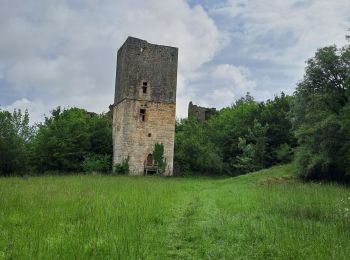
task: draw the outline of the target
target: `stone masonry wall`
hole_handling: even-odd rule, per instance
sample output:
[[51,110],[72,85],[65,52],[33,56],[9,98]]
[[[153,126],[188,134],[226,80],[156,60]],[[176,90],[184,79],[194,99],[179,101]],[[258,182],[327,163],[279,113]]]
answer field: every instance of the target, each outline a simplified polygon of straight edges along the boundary
[[188,112],[188,117],[193,117],[199,122],[204,122],[204,121],[209,119],[210,117],[216,113],[216,109],[214,108],[208,108],[195,105],[191,102],[189,103]]
[[176,103],[177,68],[178,56],[178,49],[173,47],[151,44],[143,40],[131,37],[130,36],[118,51],[118,55],[116,81],[115,104],[117,104],[126,98],[133,99],[139,99],[139,90],[143,83],[145,82],[152,87],[152,95],[149,96],[149,99],[155,102],[170,103]]
[[[131,175],[142,175],[144,170],[144,162],[149,154],[153,154],[155,143],[163,143],[164,147],[164,156],[166,159],[166,169],[164,175],[172,175],[173,165],[174,142],[175,126],[175,112],[176,108],[175,104],[171,104],[143,101],[125,100],[114,107],[113,124],[113,132],[114,152],[113,159],[114,163],[122,163],[123,160],[129,157],[129,169]],[[145,122],[141,121],[139,113],[140,109],[145,109],[146,113]]]
[[[151,44],[143,40],[131,37],[129,37],[118,51],[117,60],[115,95],[113,107],[113,164],[122,163],[125,159],[129,157],[129,166],[130,174],[135,175],[142,175],[144,171],[144,163],[148,154],[153,154],[155,143],[162,143],[164,146],[164,155],[167,164],[164,175],[172,175],[173,169],[175,123],[176,97],[177,73],[178,49],[173,47]],[[144,123],[140,118],[140,109],[147,111],[146,112]]]

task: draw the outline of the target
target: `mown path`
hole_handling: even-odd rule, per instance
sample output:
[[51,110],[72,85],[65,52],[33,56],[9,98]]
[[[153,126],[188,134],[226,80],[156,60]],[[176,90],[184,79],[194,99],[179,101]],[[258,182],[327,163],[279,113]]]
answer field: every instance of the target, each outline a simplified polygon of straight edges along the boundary
[[197,184],[189,183],[189,187],[185,187],[173,210],[173,216],[168,223],[167,232],[167,257],[171,259],[221,259],[244,258],[263,259],[267,258],[288,259],[327,259],[332,258],[347,259],[350,254],[350,223],[341,218],[337,204],[350,193],[350,189],[334,185],[305,184],[291,177],[292,167],[276,167],[262,172],[262,173],[226,179],[199,179]]
[[350,254],[350,221],[344,217],[344,209],[350,206],[350,188],[333,184],[302,183],[293,177],[293,166],[287,165],[233,178],[180,178],[93,176],[65,176],[31,177],[27,180],[19,178],[0,178],[0,259],[23,259],[27,258],[44,259],[239,259],[348,259]]

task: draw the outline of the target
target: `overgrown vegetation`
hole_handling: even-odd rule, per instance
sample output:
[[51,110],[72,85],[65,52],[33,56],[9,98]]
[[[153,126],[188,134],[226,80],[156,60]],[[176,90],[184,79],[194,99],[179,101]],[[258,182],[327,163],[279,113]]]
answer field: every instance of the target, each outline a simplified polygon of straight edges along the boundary
[[29,115],[27,109],[23,115],[21,110],[15,110],[11,113],[7,111],[0,111],[0,175],[4,175],[6,176],[11,175],[15,173],[21,174],[25,173],[28,169],[30,162],[30,158],[29,143],[31,142],[34,132],[34,128],[29,125]]
[[306,178],[317,179],[345,180],[350,181],[350,105],[349,101],[350,95],[350,45],[339,49],[334,46],[322,48],[317,51],[314,57],[308,60],[304,79],[298,85],[295,95],[293,123],[299,146],[297,154],[297,162],[299,175]]
[[129,173],[129,157],[128,157],[124,159],[120,164],[118,163],[114,165],[114,170],[113,168],[114,173],[124,175]]
[[153,153],[154,159],[157,165],[159,173],[162,174],[164,173],[166,166],[166,158],[164,158],[164,145],[161,143],[156,143],[154,149]]
[[265,102],[256,102],[249,94],[245,97],[238,100],[230,107],[222,109],[208,120],[203,123],[198,123],[194,118],[184,119],[177,123],[176,128],[175,151],[175,162],[180,166],[180,170],[185,173],[203,173],[236,175],[268,167],[276,164],[289,162],[292,158],[292,149],[296,146],[296,141],[291,130],[291,124],[289,116],[293,98],[282,93],[281,95]]
[[121,176],[116,177],[97,175],[30,177],[25,180],[21,178],[0,178],[0,224],[1,228],[0,245],[0,258],[9,259],[73,259],[217,259],[347,259],[350,253],[350,223],[345,208],[349,207],[350,190],[342,185],[307,183],[301,182],[294,178],[294,167],[287,165],[233,178],[173,178],[145,177],[136,178]]
[[112,136],[112,129],[111,124],[105,115],[100,115],[89,113],[85,110],[77,108],[72,108],[63,110],[59,107],[52,111],[50,117],[46,117],[44,122],[33,126],[29,126],[29,116],[27,110],[23,115],[20,110],[15,110],[12,114],[6,111],[0,111],[0,175],[7,175],[33,172],[40,173],[47,171],[66,172],[94,171],[107,172],[111,172]]
[[83,161],[82,166],[84,172],[95,172],[106,173],[110,172],[111,159],[110,155],[106,154],[102,155],[103,154],[90,154],[86,156],[85,156]]
[[[236,101],[230,106],[213,113],[207,121],[200,123],[193,118],[184,119],[176,122],[175,149],[175,167],[181,175],[204,174],[233,176],[289,162],[293,159],[295,150],[298,173],[302,178],[327,180],[350,181],[350,44],[340,48],[330,46],[319,49],[313,58],[307,61],[304,79],[299,83],[293,96],[288,96],[283,93],[265,102],[257,102],[249,93],[244,97]],[[91,171],[111,172],[112,141],[111,124],[105,115],[97,115],[78,108],[62,109],[56,108],[44,122],[33,127],[29,126],[29,116],[26,110],[24,114],[18,109],[12,113],[0,110],[0,175],[7,175],[29,172],[41,173],[46,171],[69,172]],[[155,144],[154,156],[161,173],[165,171],[166,161],[163,144]],[[120,173],[126,173],[128,169],[128,162],[114,167]]]

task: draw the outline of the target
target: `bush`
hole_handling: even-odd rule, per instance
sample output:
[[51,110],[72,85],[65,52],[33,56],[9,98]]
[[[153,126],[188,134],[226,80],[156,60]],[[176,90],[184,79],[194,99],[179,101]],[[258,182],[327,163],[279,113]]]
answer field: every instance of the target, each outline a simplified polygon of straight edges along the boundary
[[286,163],[290,162],[293,158],[293,151],[289,145],[285,143],[277,147],[275,151],[275,156],[278,161],[278,162],[282,163]]
[[[89,113],[85,109],[73,108],[63,110],[59,107],[51,112],[51,116],[46,118],[44,123],[40,124],[37,133],[31,143],[31,163],[34,169],[39,172],[51,171],[72,172],[78,172],[93,169],[103,169],[103,171],[109,171],[110,167],[106,161],[112,153],[112,128],[106,116]],[[99,156],[95,158],[94,154]]]
[[90,154],[86,156],[85,155],[84,160],[82,165],[84,173],[85,172],[100,172],[105,173],[110,172],[111,168],[111,160],[110,156],[105,154],[106,155],[94,154]]
[[166,166],[166,159],[164,157],[164,146],[161,142],[161,144],[156,143],[158,144],[155,144],[153,155],[154,155],[154,159],[158,166],[159,172],[160,174],[164,173]]
[[121,162],[123,163],[118,163],[114,165],[114,173],[119,174],[128,174],[129,172],[129,157],[125,159]]

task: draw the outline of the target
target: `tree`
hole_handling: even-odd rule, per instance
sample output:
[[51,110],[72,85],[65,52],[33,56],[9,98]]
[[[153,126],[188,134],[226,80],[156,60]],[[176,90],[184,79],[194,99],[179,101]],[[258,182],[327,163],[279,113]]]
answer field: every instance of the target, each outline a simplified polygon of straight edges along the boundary
[[189,118],[176,123],[175,144],[175,154],[174,158],[175,164],[179,166],[182,174],[190,174],[194,173],[205,174],[220,174],[222,171],[222,159],[220,150],[206,135],[204,130],[207,124],[199,124],[194,118]]
[[19,173],[21,174],[29,170],[28,165],[28,157],[29,153],[28,149],[29,143],[34,133],[34,128],[29,125],[29,115],[27,109],[23,115],[21,110],[14,110],[12,114],[7,111],[0,111],[0,175],[9,175]]
[[[89,113],[85,109],[73,108],[63,110],[59,107],[51,112],[51,117],[46,118],[44,123],[40,124],[37,134],[32,142],[32,158],[33,166],[38,172],[49,171],[57,171],[72,172],[81,171],[85,169],[94,170],[102,170],[110,169],[110,165],[112,149],[112,141],[111,126],[106,116]],[[109,164],[104,166],[101,163]]]
[[346,169],[344,159],[344,154],[347,154],[348,150],[347,146],[349,142],[347,138],[348,127],[346,121],[346,117],[349,98],[348,94],[350,78],[350,46],[346,46],[340,49],[335,46],[330,46],[319,49],[316,53],[314,57],[308,60],[304,78],[298,85],[295,95],[295,100],[293,110],[293,125],[299,146],[297,155],[298,169],[300,175],[306,178],[319,179],[342,179],[346,178]]
[[235,175],[242,174],[270,166],[279,163],[289,162],[292,158],[292,149],[295,145],[295,139],[291,130],[291,124],[289,116],[292,98],[282,93],[280,97],[276,96],[274,100],[270,100],[266,102],[257,102],[248,93],[245,97],[238,99],[232,106],[224,108],[219,111],[208,120],[201,124],[190,118],[177,123],[176,127],[175,144],[175,163],[181,166],[182,170],[189,172]]

